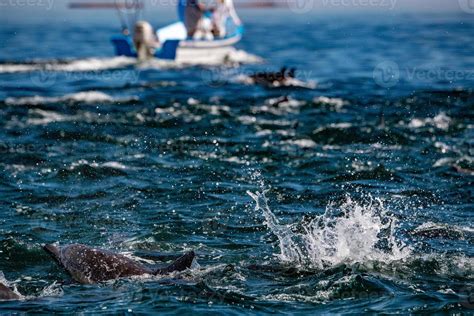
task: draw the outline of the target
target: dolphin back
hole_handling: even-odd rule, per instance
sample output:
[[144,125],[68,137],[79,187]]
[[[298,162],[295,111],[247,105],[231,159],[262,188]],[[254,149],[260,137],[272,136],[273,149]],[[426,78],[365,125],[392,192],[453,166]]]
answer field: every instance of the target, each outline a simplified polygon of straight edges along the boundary
[[183,271],[191,267],[193,261],[195,257],[195,255],[194,251],[190,251],[185,254],[176,260],[171,264],[167,267],[156,270],[155,274],[165,274],[177,271],[178,272]]
[[5,285],[1,283],[0,284],[0,300],[16,300],[20,298],[19,295],[18,295]]

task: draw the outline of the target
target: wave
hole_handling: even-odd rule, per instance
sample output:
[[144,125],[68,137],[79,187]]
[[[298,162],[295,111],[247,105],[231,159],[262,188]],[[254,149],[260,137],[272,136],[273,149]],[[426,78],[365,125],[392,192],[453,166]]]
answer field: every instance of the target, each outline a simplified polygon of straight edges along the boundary
[[124,57],[125,56],[100,58],[92,58],[65,60],[51,59],[53,60],[35,60],[23,62],[0,62],[0,74],[17,73],[25,73],[38,71],[57,72],[80,72],[101,71],[115,69],[120,69],[133,66],[139,69],[146,69],[181,68],[189,66],[204,65],[214,66],[215,65],[238,64],[246,64],[259,63],[263,60],[255,55],[246,52],[242,50],[233,50],[222,59],[216,59],[211,56],[202,60],[188,59],[183,59],[176,61],[154,59],[144,62],[138,62],[136,58]]
[[298,113],[301,107],[305,105],[306,101],[294,99],[288,96],[282,96],[280,97],[270,98],[265,100],[264,104],[256,106],[251,107],[251,111],[255,114],[260,113],[269,113],[275,115],[284,115],[290,113]]
[[136,59],[127,57],[115,57],[111,58],[91,58],[72,60],[40,60],[22,63],[0,63],[0,73],[20,73],[38,71],[76,72],[97,71],[112,69],[122,68],[136,64]]
[[79,92],[57,97],[34,96],[28,97],[11,97],[4,100],[5,104],[10,105],[38,105],[50,103],[66,102],[75,103],[85,103],[89,104],[98,103],[129,102],[138,100],[138,97],[134,96],[130,97],[116,98],[102,92],[94,91],[82,91],[84,92]]
[[320,97],[316,97],[313,99],[313,103],[320,105],[326,105],[331,106],[335,108],[335,110],[339,110],[343,108],[344,106],[349,104],[349,102],[340,98],[333,98],[322,96],[318,96]]
[[[263,85],[269,88],[296,88],[309,89],[311,90],[317,88],[317,83],[314,81],[303,81],[296,78],[286,78],[282,81],[276,81]],[[234,77],[231,81],[238,83],[249,85],[253,85],[260,84],[255,79],[250,76],[243,74],[241,74]]]
[[428,238],[433,238],[456,239],[464,239],[474,236],[474,229],[467,227],[455,226],[439,223],[428,222],[420,225],[410,232],[411,235],[419,237]]
[[447,130],[451,127],[452,120],[446,113],[442,112],[431,118],[423,118],[425,119],[418,118],[414,118],[408,122],[407,126],[412,129],[418,129],[426,127],[434,127],[441,130]]
[[302,138],[304,139],[294,139],[283,141],[280,143],[284,145],[296,146],[303,149],[307,149],[316,147],[317,144],[312,140],[310,139],[306,139]]
[[100,164],[93,162],[91,163],[85,160],[81,160],[74,163],[68,168],[59,169],[57,172],[57,176],[61,178],[66,179],[72,177],[82,177],[88,179],[99,179],[108,177],[125,176],[128,174],[124,171],[128,168],[122,164],[118,162],[108,162]]
[[[194,56],[188,58],[184,57],[180,57],[176,60],[167,60],[153,59],[136,63],[135,67],[142,70],[151,69],[179,69],[196,66],[208,66],[212,67],[219,66],[231,66],[243,64],[250,64],[259,63],[263,60],[257,56],[241,50],[232,50],[230,53],[225,55],[221,58],[216,59],[213,55],[206,57],[201,57],[197,60]],[[210,75],[214,76],[214,71],[210,71]]]
[[374,128],[373,125],[367,125],[355,124],[348,122],[342,122],[340,123],[333,123],[321,126],[314,130],[311,138],[317,143],[332,145],[342,145],[359,143],[364,144],[375,144],[382,143],[386,145],[401,145],[410,144],[412,141],[408,135],[396,129],[389,129],[379,126]]

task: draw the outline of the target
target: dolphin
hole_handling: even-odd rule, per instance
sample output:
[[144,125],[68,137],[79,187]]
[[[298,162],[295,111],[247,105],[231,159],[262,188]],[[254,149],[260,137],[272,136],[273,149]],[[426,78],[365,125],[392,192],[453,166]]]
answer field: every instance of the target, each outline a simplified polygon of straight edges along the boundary
[[3,300],[16,300],[20,299],[20,296],[13,291],[8,287],[2,283],[0,283],[0,301]]
[[267,86],[283,86],[288,84],[291,80],[295,78],[295,74],[296,70],[295,68],[288,69],[287,67],[281,67],[280,71],[270,72],[258,72],[254,74],[250,75],[250,79],[256,84],[259,84]]
[[158,275],[167,274],[176,271],[183,271],[190,268],[195,256],[194,251],[188,252],[179,258],[167,267],[156,269],[146,266],[123,255],[107,250],[97,248],[93,248],[82,244],[73,244],[62,246],[57,246],[53,244],[48,244],[44,246],[44,250],[50,254],[72,277],[76,281],[83,284],[92,284],[104,281],[147,274],[154,275]]

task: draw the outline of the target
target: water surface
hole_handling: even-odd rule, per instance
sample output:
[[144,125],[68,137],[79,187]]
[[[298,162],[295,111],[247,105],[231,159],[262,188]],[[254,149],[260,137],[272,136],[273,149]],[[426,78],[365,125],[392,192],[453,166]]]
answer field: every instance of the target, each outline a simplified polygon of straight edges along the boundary
[[[230,64],[193,66],[154,62],[141,65],[130,59],[114,56],[108,39],[116,30],[114,23],[84,20],[11,22],[0,29],[0,193],[0,269],[27,299],[0,303],[1,312],[128,312],[264,314],[278,312],[292,314],[389,312],[468,312],[472,310],[474,236],[472,224],[474,166],[473,159],[474,119],[474,49],[472,16],[458,15],[328,16],[320,15],[293,15],[277,10],[272,16],[243,12],[247,32]],[[64,244],[77,242],[123,252],[162,263],[191,248],[197,252],[199,268],[166,278],[141,278],[86,286],[74,284],[41,248],[42,244],[57,241]],[[285,65],[298,68],[298,78],[313,88],[290,87],[273,89],[243,83],[240,79],[258,70],[275,70]]]

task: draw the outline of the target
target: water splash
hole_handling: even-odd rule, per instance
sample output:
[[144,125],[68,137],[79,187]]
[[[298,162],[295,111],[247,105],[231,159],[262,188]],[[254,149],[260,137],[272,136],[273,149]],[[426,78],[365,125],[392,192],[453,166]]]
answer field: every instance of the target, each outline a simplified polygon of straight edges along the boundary
[[3,272],[4,271],[0,271],[0,283],[9,288],[13,291],[13,293],[17,295],[20,300],[25,298],[18,290],[15,283],[14,285],[14,283],[7,280]]
[[281,261],[322,269],[344,263],[348,264],[363,263],[371,261],[388,262],[406,259],[411,253],[411,249],[395,237],[396,219],[388,215],[381,200],[369,197],[368,201],[360,202],[354,201],[350,196],[346,196],[346,201],[338,207],[333,204],[329,205],[323,215],[317,216],[309,222],[300,224],[301,228],[299,230],[296,224],[285,225],[281,224],[268,205],[268,200],[265,195],[265,191],[253,193],[248,191],[247,193],[253,198],[256,204],[255,209],[262,212],[265,219],[264,223],[278,239],[280,252],[277,256]]
[[43,289],[39,295],[39,297],[59,297],[64,295],[64,292],[61,285],[56,282],[53,282],[53,283],[47,286]]

